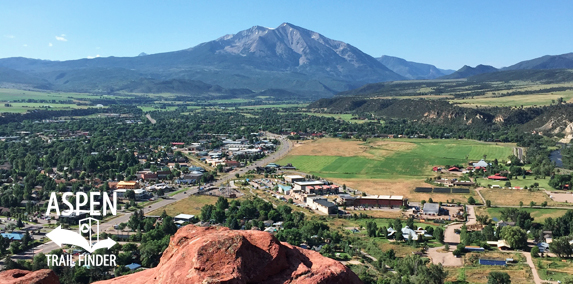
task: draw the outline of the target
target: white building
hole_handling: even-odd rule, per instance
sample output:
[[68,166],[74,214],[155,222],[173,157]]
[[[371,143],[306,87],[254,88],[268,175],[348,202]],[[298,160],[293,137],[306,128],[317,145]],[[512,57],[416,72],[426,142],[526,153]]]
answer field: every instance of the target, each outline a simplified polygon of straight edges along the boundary
[[285,181],[290,183],[304,181],[305,179],[306,178],[300,175],[285,175],[284,177]]
[[191,222],[194,218],[195,217],[194,215],[184,214],[180,214],[174,217],[174,221],[176,221]]
[[338,208],[336,204],[327,200],[326,198],[310,197],[308,198],[307,199],[307,205],[314,210],[327,214],[336,214],[338,210]]
[[294,190],[297,190],[309,193],[309,192],[307,189],[307,188],[316,186],[320,186],[324,185],[324,182],[320,181],[296,181],[298,182],[293,182],[294,186]]

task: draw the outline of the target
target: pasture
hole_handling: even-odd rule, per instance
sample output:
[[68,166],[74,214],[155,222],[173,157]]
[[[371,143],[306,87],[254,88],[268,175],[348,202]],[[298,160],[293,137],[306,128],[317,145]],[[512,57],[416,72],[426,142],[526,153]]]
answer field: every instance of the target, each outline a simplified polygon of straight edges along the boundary
[[497,106],[504,107],[502,106],[517,107],[522,106],[526,107],[548,105],[555,103],[556,99],[563,98],[567,102],[573,102],[573,91],[569,90],[569,91],[523,95],[519,95],[500,97],[486,96],[460,100],[451,100],[452,103],[456,103],[465,107],[488,106]]
[[48,103],[20,103],[22,102],[13,103],[11,102],[9,107],[5,105],[5,103],[0,104],[0,113],[4,112],[17,113],[24,113],[28,111],[37,110],[60,110],[81,109],[85,109],[91,106],[79,106],[75,104]]
[[528,207],[531,201],[535,201],[538,206],[544,201],[548,201],[548,206],[558,206],[569,205],[564,203],[559,203],[552,200],[549,197],[544,191],[540,190],[535,191],[531,191],[523,189],[491,189],[487,188],[485,189],[481,189],[480,192],[485,199],[491,201],[494,206],[518,206],[520,201],[523,202],[523,207]]
[[498,159],[503,160],[512,154],[513,144],[489,143],[467,140],[397,139],[371,139],[365,142],[354,140],[346,140],[331,138],[325,138],[295,144],[294,149],[284,158],[277,163],[282,164],[291,163],[300,171],[326,178],[338,184],[345,184],[350,188],[377,195],[404,195],[412,201],[427,200],[431,198],[435,201],[443,201],[452,200],[464,202],[471,196],[478,199],[474,190],[463,194],[432,193],[414,192],[415,187],[428,186],[424,181],[426,177],[433,177],[432,167],[457,164],[466,164],[470,161],[481,160],[485,154],[488,160]]
[[27,90],[8,89],[0,88],[0,102],[11,102],[17,100],[26,100],[30,99],[37,100],[59,101],[78,100],[89,100],[89,98],[100,97],[94,95],[83,93],[52,92],[26,91]]
[[506,160],[512,153],[513,144],[489,143],[465,140],[399,139],[371,139],[366,142],[351,140],[343,140],[331,138],[326,138],[297,144],[288,156],[279,161],[280,164],[292,163],[296,167],[302,171],[326,178],[349,179],[423,179],[434,175],[431,170],[432,166],[438,166],[458,164],[465,164],[470,161],[482,159],[485,154],[490,159]]

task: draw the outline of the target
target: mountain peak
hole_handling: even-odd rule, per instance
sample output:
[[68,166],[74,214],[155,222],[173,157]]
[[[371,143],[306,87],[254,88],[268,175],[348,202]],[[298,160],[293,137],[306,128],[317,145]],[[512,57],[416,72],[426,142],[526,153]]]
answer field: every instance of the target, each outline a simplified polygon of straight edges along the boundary
[[472,76],[486,73],[490,73],[499,71],[498,69],[492,66],[480,64],[475,67],[476,68],[466,65],[465,65],[457,71],[449,75],[440,78],[445,79],[458,79],[467,78]]

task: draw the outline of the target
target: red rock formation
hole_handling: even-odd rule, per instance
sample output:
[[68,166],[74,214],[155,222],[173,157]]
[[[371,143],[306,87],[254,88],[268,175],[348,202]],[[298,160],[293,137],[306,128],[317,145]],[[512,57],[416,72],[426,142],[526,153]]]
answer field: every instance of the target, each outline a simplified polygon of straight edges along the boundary
[[275,237],[268,233],[259,231],[241,231],[218,227],[205,228],[189,225],[182,228],[171,238],[169,246],[163,254],[159,265],[155,268],[109,280],[96,282],[100,284],[166,283],[226,283],[231,284],[254,283],[339,284],[347,284],[362,283],[356,275],[348,268],[337,261],[324,257],[316,252],[295,247],[288,244],[279,242]]
[[53,271],[49,269],[44,269],[36,271],[30,271],[15,269],[11,270],[0,272],[0,283],[5,284],[60,284],[59,279]]

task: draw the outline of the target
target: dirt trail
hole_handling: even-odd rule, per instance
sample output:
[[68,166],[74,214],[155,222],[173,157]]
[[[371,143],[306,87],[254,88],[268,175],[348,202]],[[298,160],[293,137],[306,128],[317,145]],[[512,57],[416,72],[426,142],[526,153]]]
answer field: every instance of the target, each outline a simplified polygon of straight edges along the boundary
[[152,124],[156,124],[156,120],[151,117],[150,114],[146,114],[146,118],[148,118],[148,119]]

